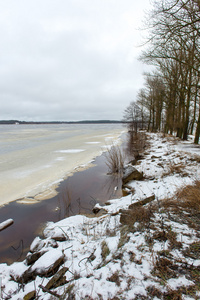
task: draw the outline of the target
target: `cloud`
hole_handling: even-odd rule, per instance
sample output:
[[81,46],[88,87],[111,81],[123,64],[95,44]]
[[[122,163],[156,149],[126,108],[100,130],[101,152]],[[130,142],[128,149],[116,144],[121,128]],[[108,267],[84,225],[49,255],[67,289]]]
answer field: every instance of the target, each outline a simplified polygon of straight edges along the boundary
[[143,17],[143,7],[148,7],[149,0],[142,0],[138,4],[130,0],[99,0],[95,1],[89,0],[84,1],[78,0],[46,0],[40,1],[36,0],[22,1],[7,0],[2,3],[0,15],[0,36],[1,40],[0,55],[0,119],[41,120],[47,121],[52,120],[115,119],[121,119],[125,108],[136,96],[138,89],[142,87],[143,79],[142,74],[145,69],[141,62],[136,61],[140,50],[134,46],[140,42],[141,34],[137,29]]

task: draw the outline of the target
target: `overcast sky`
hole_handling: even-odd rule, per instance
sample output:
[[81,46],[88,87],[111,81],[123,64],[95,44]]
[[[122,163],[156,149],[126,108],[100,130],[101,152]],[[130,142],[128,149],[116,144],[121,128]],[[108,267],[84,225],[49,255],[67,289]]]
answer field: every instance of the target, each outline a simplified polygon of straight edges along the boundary
[[150,10],[150,0],[144,0],[16,0],[0,0],[0,120],[16,119],[30,121],[66,121],[108,119],[122,119],[124,109],[135,99],[138,91],[143,85],[143,72],[149,68],[137,60],[142,49],[138,47],[145,32],[138,30],[141,26],[145,16],[144,11]]

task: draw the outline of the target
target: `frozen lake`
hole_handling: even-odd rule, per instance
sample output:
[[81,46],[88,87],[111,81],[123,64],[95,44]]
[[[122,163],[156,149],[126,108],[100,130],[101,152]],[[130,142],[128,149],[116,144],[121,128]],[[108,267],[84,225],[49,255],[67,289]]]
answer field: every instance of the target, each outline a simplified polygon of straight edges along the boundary
[[55,194],[55,189],[60,181],[72,173],[76,168],[85,166],[95,157],[100,154],[111,144],[116,141],[124,130],[123,126],[119,124],[67,124],[45,125],[0,125],[0,205],[19,199],[25,202],[37,201],[51,197]]

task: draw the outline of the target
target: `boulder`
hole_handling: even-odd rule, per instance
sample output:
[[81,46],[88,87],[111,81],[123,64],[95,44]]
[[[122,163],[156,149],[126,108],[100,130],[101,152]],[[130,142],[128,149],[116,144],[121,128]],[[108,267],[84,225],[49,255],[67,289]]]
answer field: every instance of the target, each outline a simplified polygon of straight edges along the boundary
[[125,167],[122,178],[122,181],[123,185],[130,181],[135,180],[142,180],[143,178],[143,171],[142,173],[137,170],[136,168],[131,165],[127,165],[129,166]]
[[26,263],[28,266],[31,265],[41,257],[46,251],[42,250],[44,251],[40,251],[28,254],[26,258]]
[[62,252],[62,251],[55,249],[51,249],[41,256],[31,267],[29,271],[30,272],[34,273],[35,275],[44,276],[48,277],[55,273],[60,266],[64,261],[64,255]]

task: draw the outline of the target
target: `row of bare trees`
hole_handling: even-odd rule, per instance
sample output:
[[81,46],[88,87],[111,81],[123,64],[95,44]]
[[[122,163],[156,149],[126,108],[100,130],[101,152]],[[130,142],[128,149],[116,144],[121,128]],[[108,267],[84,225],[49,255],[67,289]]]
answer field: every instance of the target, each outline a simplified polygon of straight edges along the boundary
[[150,34],[148,38],[148,46],[147,50],[143,52],[140,59],[145,62],[155,66],[154,72],[145,75],[145,87],[139,91],[136,103],[132,103],[129,105],[137,107],[137,117],[144,121],[149,131],[163,131],[166,133],[172,133],[185,140],[187,139],[189,134],[195,134],[194,142],[198,144],[200,133],[200,0],[154,0],[154,9],[149,13],[148,20],[148,26],[150,29]]

